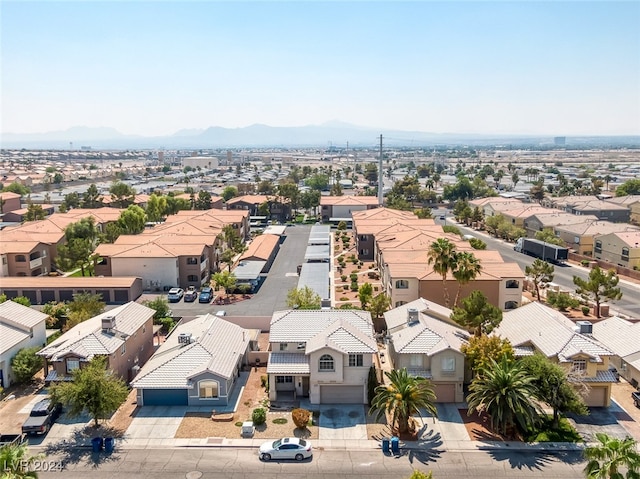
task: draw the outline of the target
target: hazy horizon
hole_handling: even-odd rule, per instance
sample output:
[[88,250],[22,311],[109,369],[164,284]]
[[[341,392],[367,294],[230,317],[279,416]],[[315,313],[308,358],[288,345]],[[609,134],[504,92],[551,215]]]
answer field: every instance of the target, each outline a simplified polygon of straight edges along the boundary
[[14,134],[64,131],[73,127],[112,128],[123,134],[149,137],[173,135],[178,131],[214,127],[241,128],[257,124],[279,127],[319,125],[337,121],[365,128],[468,135],[585,136],[640,136],[640,2],[497,2],[363,1],[235,2],[201,1],[23,2],[3,1],[0,19],[2,51],[1,132]]

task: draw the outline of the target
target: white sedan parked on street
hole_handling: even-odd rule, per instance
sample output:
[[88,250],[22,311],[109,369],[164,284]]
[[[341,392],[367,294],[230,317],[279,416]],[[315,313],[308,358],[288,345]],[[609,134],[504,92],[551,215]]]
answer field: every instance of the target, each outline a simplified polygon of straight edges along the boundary
[[310,442],[304,439],[293,437],[287,437],[272,441],[266,442],[260,446],[259,453],[260,460],[268,461],[275,459],[294,459],[298,461],[301,461],[312,456],[312,447]]

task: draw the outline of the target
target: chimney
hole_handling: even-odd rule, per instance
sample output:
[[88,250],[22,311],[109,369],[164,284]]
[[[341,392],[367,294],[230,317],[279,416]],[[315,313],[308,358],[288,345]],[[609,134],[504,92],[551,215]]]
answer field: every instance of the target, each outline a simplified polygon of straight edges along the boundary
[[419,313],[418,309],[414,308],[408,308],[407,311],[407,324],[411,325],[412,324],[417,323],[419,320]]
[[101,322],[102,326],[102,330],[106,332],[111,332],[115,327],[115,317],[113,316],[104,316]]

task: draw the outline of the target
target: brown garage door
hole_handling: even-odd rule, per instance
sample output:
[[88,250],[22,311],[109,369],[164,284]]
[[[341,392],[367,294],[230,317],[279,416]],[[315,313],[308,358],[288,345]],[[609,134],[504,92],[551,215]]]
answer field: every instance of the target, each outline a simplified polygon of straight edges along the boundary
[[585,405],[592,407],[602,407],[606,406],[606,397],[607,387],[592,387],[585,398]]
[[364,386],[321,386],[321,404],[360,404],[364,403]]
[[436,402],[443,403],[451,403],[455,402],[455,384],[434,384],[434,389],[436,396]]

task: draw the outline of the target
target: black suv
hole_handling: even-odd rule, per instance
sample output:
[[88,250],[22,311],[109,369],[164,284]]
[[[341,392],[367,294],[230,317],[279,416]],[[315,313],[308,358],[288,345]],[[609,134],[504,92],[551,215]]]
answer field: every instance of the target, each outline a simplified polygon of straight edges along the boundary
[[632,398],[636,407],[640,408],[640,392],[636,391],[637,392],[632,392]]

